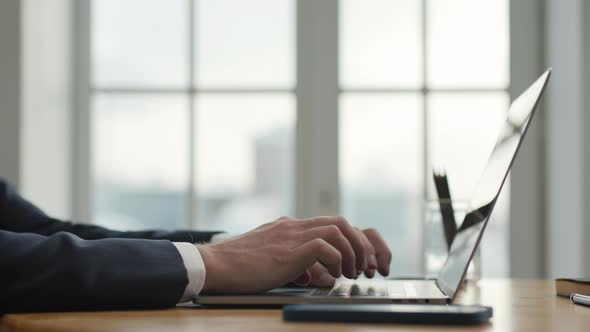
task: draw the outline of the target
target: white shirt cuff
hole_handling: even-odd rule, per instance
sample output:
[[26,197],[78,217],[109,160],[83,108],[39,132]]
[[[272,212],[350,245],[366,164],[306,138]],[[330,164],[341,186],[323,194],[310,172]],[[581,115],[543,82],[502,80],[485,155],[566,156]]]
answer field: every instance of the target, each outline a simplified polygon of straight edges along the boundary
[[204,263],[200,253],[196,246],[194,244],[185,242],[173,242],[181,256],[188,275],[188,283],[182,296],[178,303],[182,303],[191,301],[200,293],[204,285],[206,275],[206,271]]

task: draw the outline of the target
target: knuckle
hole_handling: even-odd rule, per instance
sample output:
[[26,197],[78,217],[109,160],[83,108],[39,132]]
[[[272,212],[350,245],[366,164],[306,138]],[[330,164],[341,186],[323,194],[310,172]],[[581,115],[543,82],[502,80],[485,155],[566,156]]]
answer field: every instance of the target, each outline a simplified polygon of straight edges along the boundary
[[375,229],[376,228],[370,227],[366,229],[365,229],[364,233],[368,236],[375,237],[380,233]]
[[334,224],[338,226],[338,227],[342,229],[347,229],[345,228],[350,227],[350,225],[346,219],[344,217],[340,216],[336,216],[334,219]]
[[335,218],[338,223],[344,224],[348,224],[348,222],[346,218],[342,216],[336,216]]
[[314,248],[314,250],[325,250],[328,248],[329,244],[324,240],[320,238],[317,238],[312,241],[312,244]]
[[280,245],[274,245],[268,248],[273,253],[272,257],[282,261],[286,260],[293,254],[292,250],[284,246]]
[[292,252],[284,252],[283,254],[277,255],[272,256],[271,259],[274,264],[277,264],[274,266],[283,266],[293,264],[295,258]]
[[377,230],[374,228],[371,227],[364,230],[365,235],[366,234],[370,234],[373,235],[377,233]]
[[340,236],[341,236],[341,232],[339,228],[335,225],[328,225],[327,228],[327,234],[329,237],[336,238]]
[[285,217],[285,216],[278,219],[274,222],[274,225],[277,227],[288,227],[292,225],[294,221],[294,219],[290,217]]

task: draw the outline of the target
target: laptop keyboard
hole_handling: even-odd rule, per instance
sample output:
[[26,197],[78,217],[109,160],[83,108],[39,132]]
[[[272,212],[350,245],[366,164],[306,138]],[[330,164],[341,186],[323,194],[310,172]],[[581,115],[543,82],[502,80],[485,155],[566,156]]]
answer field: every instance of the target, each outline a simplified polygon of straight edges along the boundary
[[317,296],[346,297],[386,297],[396,295],[401,295],[405,294],[403,284],[399,283],[391,283],[380,281],[375,282],[364,282],[342,283],[337,284],[333,289],[319,289],[312,295]]

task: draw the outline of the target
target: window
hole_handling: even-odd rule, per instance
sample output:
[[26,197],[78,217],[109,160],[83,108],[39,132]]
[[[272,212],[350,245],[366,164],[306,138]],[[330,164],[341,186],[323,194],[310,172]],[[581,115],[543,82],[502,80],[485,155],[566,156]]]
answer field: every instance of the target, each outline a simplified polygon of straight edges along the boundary
[[271,220],[281,214],[293,214],[294,178],[293,166],[295,111],[294,85],[295,81],[295,2],[291,0],[258,0],[245,2],[237,0],[142,0],[128,1],[103,0],[91,2],[91,119],[94,190],[94,221],[99,224],[119,228],[142,228],[146,227],[179,228],[193,227],[245,231],[257,225],[260,220]]
[[[340,135],[341,205],[343,213],[359,225],[376,227],[383,232],[394,254],[393,271],[403,275],[423,273],[424,236],[433,230],[423,228],[425,202],[436,199],[432,178],[432,166],[445,169],[448,175],[453,198],[458,201],[468,200],[489,155],[508,105],[508,1],[430,0],[340,0]],[[507,273],[507,242],[506,237],[507,204],[499,204],[486,235],[486,243],[491,248],[483,253],[484,271],[487,275],[502,275]]]
[[[149,227],[219,229],[241,232],[283,215],[312,214],[318,211],[295,204],[304,197],[340,197],[331,213],[341,213],[358,226],[380,228],[394,251],[393,271],[401,275],[423,273],[423,223],[425,202],[434,198],[430,165],[447,169],[455,200],[466,200],[479,176],[508,105],[508,1],[426,0],[330,0],[323,1],[289,0],[127,0],[89,0],[89,68],[87,113],[89,146],[88,167],[93,182],[87,188],[93,222],[110,227],[128,229]],[[483,255],[484,271],[496,276],[505,274],[507,205],[502,203],[489,227]],[[301,121],[301,108],[322,103],[307,103],[309,91],[298,89],[300,73],[334,76],[325,81],[338,93],[315,96],[337,106],[337,112],[328,113],[314,105],[305,115],[312,118]],[[317,165],[334,165],[336,169],[313,167],[305,174],[338,174],[334,179],[322,177],[322,181],[334,182],[328,191],[314,180],[302,187],[295,168],[298,160],[319,159]],[[337,153],[316,153],[298,145],[303,134],[312,146],[322,140],[337,140]],[[309,35],[320,35],[331,28],[338,33],[334,44],[299,43]],[[328,50],[339,70],[321,70],[313,60],[326,55],[317,50]],[[325,13],[337,13],[337,19],[327,19]],[[488,258],[487,252],[502,253]]]

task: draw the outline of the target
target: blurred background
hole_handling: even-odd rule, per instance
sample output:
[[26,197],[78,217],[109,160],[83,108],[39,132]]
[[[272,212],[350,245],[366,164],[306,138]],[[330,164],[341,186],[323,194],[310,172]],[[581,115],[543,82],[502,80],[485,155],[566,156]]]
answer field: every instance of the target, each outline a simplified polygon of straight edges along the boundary
[[446,170],[454,200],[467,202],[484,166],[509,105],[548,65],[555,68],[552,82],[485,235],[481,255],[483,277],[529,277],[590,274],[587,212],[590,184],[585,174],[590,158],[585,129],[590,72],[586,66],[590,44],[584,37],[590,30],[590,7],[584,1],[532,0],[134,0],[6,0],[0,6],[0,175],[18,186],[25,195],[53,216],[120,229],[162,228],[167,229],[196,228],[240,233],[284,215],[300,217],[341,214],[357,227],[375,227],[384,234],[394,253],[392,271],[397,275],[424,275],[430,234],[441,231],[425,224],[428,203],[436,198],[432,178],[433,168]]

